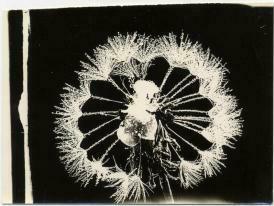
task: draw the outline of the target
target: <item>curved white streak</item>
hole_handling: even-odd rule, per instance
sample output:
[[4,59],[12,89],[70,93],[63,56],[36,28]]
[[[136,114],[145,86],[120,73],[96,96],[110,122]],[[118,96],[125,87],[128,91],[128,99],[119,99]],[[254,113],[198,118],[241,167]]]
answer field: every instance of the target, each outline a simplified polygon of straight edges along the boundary
[[23,92],[21,96],[21,100],[19,104],[19,115],[24,131],[24,156],[25,178],[25,203],[29,204],[33,203],[32,184],[31,176],[30,161],[29,145],[28,138],[28,86],[27,88],[28,80],[28,40],[30,32],[30,20],[29,11],[27,10],[28,11],[23,11]]

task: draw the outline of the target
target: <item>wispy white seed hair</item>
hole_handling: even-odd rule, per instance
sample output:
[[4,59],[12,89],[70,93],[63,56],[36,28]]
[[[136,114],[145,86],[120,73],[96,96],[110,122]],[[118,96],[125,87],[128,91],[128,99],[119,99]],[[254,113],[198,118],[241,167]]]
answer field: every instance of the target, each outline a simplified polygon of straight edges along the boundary
[[130,34],[124,35],[118,34],[118,36],[114,36],[113,38],[108,38],[108,44],[101,47],[107,50],[109,57],[110,57],[117,60],[119,62],[129,62],[131,57],[135,55],[138,51],[139,47],[138,43],[136,41],[137,37],[137,33],[133,33],[135,34]]
[[183,159],[181,159],[180,166],[180,177],[181,183],[185,189],[194,187],[192,186],[197,186],[198,184],[203,178],[201,175],[202,168],[200,163],[196,161],[187,161]]
[[123,202],[126,200],[129,194],[129,175],[128,175],[124,172],[117,172],[112,174],[108,176],[110,184],[106,187],[113,187],[117,190],[116,191],[111,197],[113,197],[114,198],[116,203]]
[[126,199],[136,201],[140,199],[146,200],[146,195],[148,187],[144,184],[139,176],[135,174],[127,174],[120,170],[119,171],[108,176],[108,179],[110,183],[107,187],[112,187],[116,188],[116,191],[112,196],[115,200],[117,203],[122,202],[124,202]]
[[197,55],[197,53],[201,48],[201,47],[198,43],[194,44],[186,37],[185,37],[183,33],[180,38],[180,42],[178,46],[177,40],[177,36],[171,33],[167,36],[164,36],[160,38],[159,39],[158,49],[161,53],[167,60],[171,66],[178,67],[186,67],[191,64],[193,64],[193,61]]
[[218,175],[216,174],[221,171],[221,166],[225,167],[224,163],[220,162],[225,159],[225,155],[220,147],[212,147],[211,149],[203,151],[199,151],[200,157],[200,164],[201,164],[204,171],[204,176],[206,177],[210,177],[214,175]]
[[113,68],[116,66],[117,62],[115,59],[111,58],[108,57],[108,53],[109,51],[103,49],[97,48],[99,49],[95,50],[95,58],[91,58],[89,55],[85,55],[88,57],[88,62],[81,61],[81,65],[85,69],[80,72],[78,72],[78,73],[83,80],[107,80],[108,77]]

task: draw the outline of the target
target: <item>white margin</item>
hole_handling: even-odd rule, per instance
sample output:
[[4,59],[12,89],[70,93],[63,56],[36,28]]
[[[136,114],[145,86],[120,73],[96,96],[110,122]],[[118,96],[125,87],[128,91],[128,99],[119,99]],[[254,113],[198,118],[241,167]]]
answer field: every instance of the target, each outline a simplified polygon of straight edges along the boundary
[[114,6],[119,6],[142,5],[156,5],[163,4],[161,5],[176,4],[200,4],[215,3],[238,4],[242,4],[252,6],[264,6],[273,7],[274,3],[273,0],[183,0],[185,1],[179,0],[149,0],[151,1],[143,0],[102,0],[98,1],[94,0],[77,0],[79,1],[71,0],[46,0],[48,1],[40,0],[0,0],[0,8],[5,10],[16,9],[32,9],[55,8],[79,7]]
[[8,12],[1,12],[0,17],[1,15],[0,27],[1,31],[0,32],[1,39],[2,49],[0,57],[0,62],[2,62],[2,66],[0,74],[1,75],[0,86],[1,96],[0,94],[1,112],[1,122],[0,126],[1,140],[1,170],[0,168],[1,174],[1,196],[0,198],[2,203],[12,203],[13,199],[12,190],[12,170],[11,147],[11,140],[10,107],[10,99],[9,62],[9,46],[8,23]]

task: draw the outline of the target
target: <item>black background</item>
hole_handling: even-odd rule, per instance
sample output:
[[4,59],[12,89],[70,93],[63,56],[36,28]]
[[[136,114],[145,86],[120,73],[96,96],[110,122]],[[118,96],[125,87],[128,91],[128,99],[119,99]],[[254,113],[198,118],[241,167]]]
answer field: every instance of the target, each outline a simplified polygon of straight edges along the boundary
[[273,53],[272,48],[272,21],[273,13],[272,8],[253,8],[245,6],[235,5],[176,5],[172,6],[113,7],[46,10],[30,10],[31,26],[29,57],[29,134],[34,201],[38,203],[64,203],[75,202],[79,203],[92,202],[113,202],[109,197],[113,191],[102,187],[95,187],[91,185],[86,188],[81,188],[79,184],[75,184],[73,179],[69,177],[58,159],[58,153],[55,147],[54,120],[54,105],[58,105],[60,101],[59,94],[63,92],[62,87],[67,83],[78,86],[76,70],[80,70],[80,60],[85,60],[84,52],[92,53],[92,49],[106,42],[107,37],[115,35],[119,32],[123,34],[135,31],[156,37],[171,32],[179,36],[183,30],[192,40],[201,42],[205,48],[210,48],[213,54],[223,59],[227,64],[229,71],[228,77],[230,81],[228,86],[234,89],[233,94],[239,98],[239,106],[243,108],[242,117],[244,121],[243,134],[236,144],[237,150],[227,149],[228,158],[225,162],[227,167],[218,176],[204,180],[199,186],[191,190],[184,190],[180,188],[174,188],[176,196],[181,198],[190,197],[197,199],[205,197],[215,198],[236,203],[263,202],[272,202],[272,97],[272,57]]
[[15,203],[24,202],[24,188],[25,184],[24,175],[24,139],[23,128],[19,118],[18,107],[19,102],[23,88],[23,83],[22,85],[23,77],[23,56],[22,43],[23,45],[22,36],[22,11],[16,11],[14,12],[10,12],[8,20],[9,22],[9,45],[10,53],[9,57],[10,65],[10,75],[9,79],[10,83],[10,100],[11,128],[12,160],[12,173],[13,195],[13,199]]

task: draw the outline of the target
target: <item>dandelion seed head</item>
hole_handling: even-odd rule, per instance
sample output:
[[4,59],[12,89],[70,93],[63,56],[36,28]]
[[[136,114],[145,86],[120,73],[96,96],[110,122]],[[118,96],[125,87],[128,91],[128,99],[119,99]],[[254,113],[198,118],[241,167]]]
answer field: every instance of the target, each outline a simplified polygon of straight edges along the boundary
[[[165,184],[172,197],[172,186],[169,180],[179,181],[185,189],[196,187],[205,178],[217,175],[223,169],[226,156],[223,150],[224,146],[235,148],[234,143],[242,133],[241,109],[238,108],[238,101],[232,94],[232,90],[226,87],[227,80],[226,76],[228,71],[221,59],[214,56],[209,49],[204,49],[200,43],[191,41],[184,33],[179,38],[173,33],[156,38],[136,33],[130,34],[121,34],[108,38],[107,43],[99,46],[93,50],[93,54],[86,54],[86,59],[80,62],[82,70],[78,71],[80,86],[76,88],[67,84],[64,88],[64,93],[60,95],[61,101],[59,105],[54,107],[55,122],[56,126],[54,130],[57,142],[56,146],[60,154],[60,159],[68,173],[72,177],[84,187],[90,185],[91,180],[95,180],[95,186],[102,181],[115,191],[112,196],[116,203],[122,203],[129,200],[136,201],[141,200],[145,201],[150,191],[157,187],[163,188]],[[111,98],[92,94],[90,87],[95,82],[108,83],[117,92],[124,96],[120,101]],[[158,58],[164,59],[169,67],[166,72],[160,85],[148,77],[148,73]],[[124,105],[120,110],[110,111],[95,111],[87,112],[83,111],[84,105],[91,99],[98,100],[103,106],[106,102],[114,104]],[[86,132],[79,126],[80,119],[84,117],[92,117],[96,115],[113,118]],[[199,149],[191,139],[187,139],[183,133],[176,130],[178,127],[186,129],[196,133],[210,142],[212,147],[204,150]],[[84,141],[91,136],[95,139],[94,132],[102,130],[108,130],[115,121],[119,121],[118,128],[100,138],[86,149],[81,146]],[[164,89],[173,73],[175,68],[189,72],[188,76],[177,77],[181,79],[169,91],[164,93]],[[125,165],[121,166],[116,163],[116,157],[112,149],[119,146],[118,152],[130,149]],[[195,161],[186,160],[183,156],[181,141],[199,154]],[[190,103],[196,104],[198,100],[206,100],[213,106],[209,110],[185,107],[185,104]],[[191,94],[184,94],[185,89],[194,87],[194,83],[198,84],[198,91]],[[114,141],[104,151],[100,151],[100,146],[105,143],[106,139]],[[89,158],[95,148],[102,153],[101,158]],[[114,166],[105,166],[114,161]],[[174,156],[179,160],[175,161]],[[126,80],[129,86],[125,84]]]

